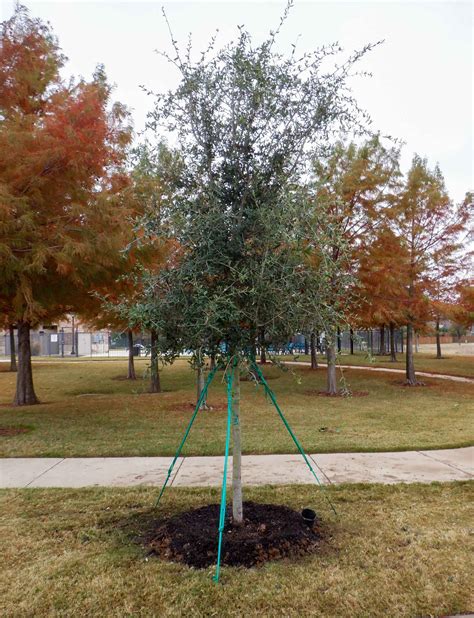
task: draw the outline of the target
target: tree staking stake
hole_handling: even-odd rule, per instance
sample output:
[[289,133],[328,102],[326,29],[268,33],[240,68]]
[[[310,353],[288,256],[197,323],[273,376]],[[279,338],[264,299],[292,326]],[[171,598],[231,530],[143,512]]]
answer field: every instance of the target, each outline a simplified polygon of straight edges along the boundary
[[191,419],[187,427],[184,435],[179,445],[173,460],[168,470],[167,476],[156,502],[155,506],[158,506],[166,487],[175,465],[185,443],[202,403],[205,399],[209,387],[213,379],[218,368],[217,364],[211,371],[208,377],[205,385],[201,392]]
[[[239,361],[237,355],[233,359],[229,359],[227,366],[231,365],[230,371],[226,371],[227,397],[227,420],[223,475],[219,516],[218,537],[218,547],[216,569],[213,581],[219,583],[223,538],[223,532],[225,527],[226,509],[228,461],[230,446],[233,409],[233,388],[236,367]],[[315,472],[304,450],[293,431],[279,406],[274,393],[270,388],[254,358],[250,358],[250,366],[255,372],[264,388],[265,396],[269,397],[277,412],[317,483],[322,490],[326,489]],[[181,453],[188,436],[199,411],[202,403],[207,396],[208,389],[220,365],[216,365],[210,372],[204,387],[201,392],[192,416],[170,466],[166,478],[156,502],[156,506],[158,506],[169,481],[177,460]],[[328,495],[324,493],[325,498],[336,516],[338,515],[336,510]]]
[[[273,392],[270,388],[256,362],[252,358],[251,366],[256,372],[266,392],[270,398],[276,410],[294,442],[305,461],[317,483],[322,489],[326,489],[316,474],[307,457],[305,452],[280,408]],[[324,494],[333,512],[337,517],[337,512],[332,502],[326,494]]]
[[235,366],[239,359],[235,358],[234,359],[230,375],[226,375],[227,387],[227,425],[225,449],[224,465],[222,486],[218,536],[218,550],[216,570],[213,580],[217,583],[219,582],[221,555],[222,548],[223,532],[225,525],[226,503],[227,479],[227,473],[229,449],[231,432],[231,423],[233,410],[232,401],[232,394],[235,371]]

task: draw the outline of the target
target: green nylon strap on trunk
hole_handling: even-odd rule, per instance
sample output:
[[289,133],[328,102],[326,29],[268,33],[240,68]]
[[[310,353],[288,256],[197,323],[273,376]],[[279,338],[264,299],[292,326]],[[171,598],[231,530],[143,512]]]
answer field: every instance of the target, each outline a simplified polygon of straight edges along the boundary
[[226,377],[227,383],[227,425],[223,477],[221,493],[221,499],[219,523],[218,536],[218,550],[216,570],[213,580],[217,583],[219,582],[221,555],[222,548],[223,532],[225,525],[226,503],[227,481],[227,472],[229,451],[231,431],[232,409],[232,393],[236,362],[239,359],[234,359],[230,375]]
[[208,389],[213,379],[218,368],[217,364],[211,371],[198,399],[195,409],[184,435],[179,445],[173,460],[168,470],[167,476],[159,495],[154,506],[158,506],[164,492],[177,460],[180,455],[198,412],[207,394]]
[[[311,472],[317,483],[322,489],[326,489],[319,479],[309,461],[305,452],[291,428],[282,411],[279,406],[275,396],[273,392],[270,388],[256,362],[252,359],[251,363],[251,367],[255,370],[263,385],[266,392],[270,398],[273,404],[290,435]],[[337,517],[337,512],[333,504],[325,492],[325,497],[333,512]]]

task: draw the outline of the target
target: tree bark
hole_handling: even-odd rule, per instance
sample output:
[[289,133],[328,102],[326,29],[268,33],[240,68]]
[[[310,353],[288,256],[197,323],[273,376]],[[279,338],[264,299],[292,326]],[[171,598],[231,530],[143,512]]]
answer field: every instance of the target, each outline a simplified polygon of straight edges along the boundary
[[371,328],[369,331],[369,343],[370,353],[373,357],[374,350],[373,341],[373,332]]
[[395,325],[391,322],[389,326],[390,332],[390,356],[391,354],[390,361],[393,362],[397,362],[396,353],[395,332]]
[[414,332],[414,338],[415,348],[415,352],[418,353],[419,351],[419,337],[418,333]]
[[233,523],[237,524],[241,524],[243,520],[242,484],[241,477],[241,440],[240,417],[240,363],[235,369],[232,398],[232,428],[233,450],[233,474],[232,478],[233,500]]
[[[198,402],[205,385],[205,375],[203,363],[197,366],[197,395],[196,404]],[[200,409],[209,409],[207,402],[207,396],[205,396],[200,405]]]
[[312,332],[310,336],[310,345],[311,365],[311,369],[316,370],[318,367],[317,355],[316,344],[316,336],[315,332]]
[[133,333],[131,329],[128,329],[127,333],[128,337],[128,368],[127,379],[134,380],[136,379],[136,376],[134,364],[134,348]]
[[441,343],[440,334],[440,322],[439,317],[437,317],[436,322],[436,343],[437,353],[436,358],[438,359],[442,359]]
[[17,372],[16,352],[15,347],[14,326],[9,324],[10,353],[10,372]]
[[339,327],[337,327],[337,350],[339,354],[341,353],[342,349],[342,340],[341,331]]
[[413,328],[412,324],[407,324],[406,356],[406,378],[407,384],[415,386],[417,383],[415,372],[414,364],[413,349]]
[[308,338],[305,334],[304,339],[304,354],[307,356],[310,352],[310,345],[308,339]]
[[350,331],[350,354],[353,355],[354,355],[354,332],[351,326]]
[[337,395],[336,359],[336,346],[335,339],[333,336],[332,339],[328,340],[327,345],[326,353],[327,357],[327,394],[332,395]]
[[263,328],[261,328],[259,336],[260,342],[260,364],[262,365],[266,364],[267,360],[266,356],[265,339],[265,332]]
[[385,327],[383,324],[380,328],[380,333],[379,354],[381,355],[385,355],[386,351],[385,338]]
[[215,354],[211,354],[210,359],[210,370],[211,370],[215,369],[216,361]]
[[18,335],[18,366],[16,387],[16,391],[14,401],[14,406],[31,405],[38,404],[39,402],[35,394],[32,375],[31,353],[30,340],[30,325],[28,322],[20,321],[17,323]]
[[150,392],[153,393],[161,393],[161,389],[160,376],[158,366],[158,339],[157,334],[155,330],[151,330],[151,358],[150,375],[151,373]]
[[405,353],[404,352],[404,335],[403,328],[400,328],[400,336],[401,350],[401,354]]

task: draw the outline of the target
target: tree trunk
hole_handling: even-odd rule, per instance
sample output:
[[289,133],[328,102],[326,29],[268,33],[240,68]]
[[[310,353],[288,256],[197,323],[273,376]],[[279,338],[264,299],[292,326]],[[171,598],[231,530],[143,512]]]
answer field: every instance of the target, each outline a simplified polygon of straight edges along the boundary
[[211,371],[216,368],[215,367],[216,363],[215,354],[211,354],[210,359],[210,369]]
[[14,403],[17,406],[38,404],[39,402],[36,396],[34,389],[32,374],[30,339],[30,325],[28,322],[20,321],[17,323],[18,335],[18,366],[16,388]]
[[442,359],[441,345],[440,332],[440,322],[439,317],[437,317],[436,322],[436,343],[437,353],[436,358],[438,359]]
[[318,367],[317,355],[316,346],[316,335],[313,331],[310,336],[310,343],[311,365],[311,369],[316,370]]
[[353,355],[354,355],[354,332],[351,326],[350,331],[350,354]]
[[374,350],[373,343],[373,332],[371,328],[369,331],[369,343],[370,353],[373,357]]
[[310,345],[308,339],[308,338],[305,334],[304,339],[304,353],[306,356],[310,354]]
[[340,355],[342,348],[342,340],[341,331],[339,327],[337,327],[337,350]]
[[336,395],[337,393],[336,361],[336,344],[333,336],[327,343],[327,347],[326,351],[327,357],[327,393],[330,395]]
[[150,390],[151,393],[160,393],[161,389],[160,376],[158,366],[158,339],[156,331],[152,329],[151,334],[151,364],[150,371],[151,375]]
[[401,354],[405,353],[404,352],[404,335],[403,328],[400,328],[400,336],[401,350]]
[[380,334],[379,353],[381,355],[385,355],[386,350],[385,341],[385,327],[383,324],[380,328]]
[[412,324],[407,324],[407,330],[406,353],[406,379],[407,383],[414,386],[417,383],[415,373],[413,353],[413,328]]
[[128,370],[127,379],[134,380],[136,379],[136,376],[134,364],[134,348],[133,333],[131,329],[128,329],[127,336],[128,334]]
[[263,328],[261,328],[260,333],[260,364],[262,365],[266,364],[267,360],[266,358],[265,337],[265,332]]
[[242,486],[241,475],[241,441],[240,418],[240,364],[238,364],[235,370],[232,397],[232,429],[233,451],[233,474],[232,478],[233,500],[233,523],[237,524],[241,524],[243,520]]
[[397,362],[396,353],[395,331],[395,325],[391,322],[389,326],[390,332],[390,354],[391,356],[390,361],[393,362]]
[[10,372],[16,372],[17,370],[16,354],[15,347],[14,326],[9,324],[10,353]]
[[414,338],[415,348],[415,352],[418,353],[419,351],[419,337],[418,333],[414,332]]
[[[196,403],[198,402],[205,385],[205,376],[204,367],[201,363],[197,368],[197,396]],[[200,409],[209,409],[207,402],[207,397],[205,396],[200,405]]]

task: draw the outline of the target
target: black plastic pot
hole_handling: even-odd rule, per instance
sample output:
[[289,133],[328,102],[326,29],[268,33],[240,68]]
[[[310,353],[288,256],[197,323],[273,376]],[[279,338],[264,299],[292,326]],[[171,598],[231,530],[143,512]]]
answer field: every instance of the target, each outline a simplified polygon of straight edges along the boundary
[[304,508],[301,513],[304,522],[309,528],[313,527],[316,518],[316,514],[314,510],[308,508]]

